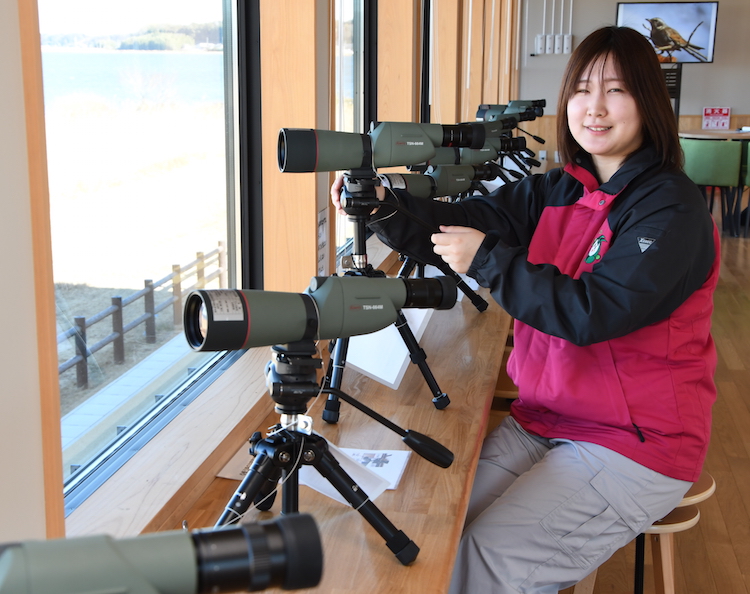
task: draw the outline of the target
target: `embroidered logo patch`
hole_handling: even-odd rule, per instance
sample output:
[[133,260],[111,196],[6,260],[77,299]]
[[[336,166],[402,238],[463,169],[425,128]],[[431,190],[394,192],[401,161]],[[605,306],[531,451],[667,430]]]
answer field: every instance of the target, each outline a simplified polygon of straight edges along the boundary
[[593,242],[591,247],[585,260],[586,263],[590,263],[598,261],[602,257],[600,253],[602,245],[602,243],[606,242],[606,239],[604,235],[599,235]]
[[641,253],[645,252],[656,240],[652,238],[642,237],[638,237],[638,243]]

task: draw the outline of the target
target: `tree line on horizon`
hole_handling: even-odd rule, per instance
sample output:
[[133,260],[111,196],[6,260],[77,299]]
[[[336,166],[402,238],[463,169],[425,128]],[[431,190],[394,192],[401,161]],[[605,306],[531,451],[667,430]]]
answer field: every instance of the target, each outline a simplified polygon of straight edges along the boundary
[[151,25],[132,35],[104,36],[90,36],[82,34],[66,34],[42,35],[42,45],[61,47],[85,47],[107,49],[138,50],[180,50],[187,46],[193,46],[204,43],[213,44],[223,44],[223,32],[221,21],[209,23],[196,23],[188,25]]

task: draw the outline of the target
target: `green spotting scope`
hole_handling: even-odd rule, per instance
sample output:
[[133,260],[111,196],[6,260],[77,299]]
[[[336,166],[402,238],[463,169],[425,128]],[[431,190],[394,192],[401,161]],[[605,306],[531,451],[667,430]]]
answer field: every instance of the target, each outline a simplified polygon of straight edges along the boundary
[[404,174],[399,173],[383,174],[379,176],[384,186],[394,189],[405,190],[413,196],[427,199],[456,196],[470,191],[476,182],[493,180],[503,173],[498,165],[490,162],[482,165],[442,165],[431,168],[423,174],[412,173]]
[[197,594],[263,590],[269,587],[281,587],[288,590],[316,587],[322,577],[323,555],[319,533],[313,517],[306,514],[290,514],[273,520],[239,525],[230,528],[153,533],[120,540],[105,535],[43,541],[32,541],[0,546],[0,594]]
[[544,107],[546,107],[546,99],[538,100],[513,100],[508,104],[481,104],[478,109],[476,116],[476,120],[489,122],[508,117],[515,117],[520,121],[529,121],[544,115]]
[[480,149],[462,148],[450,148],[440,147],[436,149],[435,154],[426,164],[431,166],[450,165],[480,165],[497,159],[508,153],[524,151],[527,147],[525,138],[521,137],[500,136],[487,139],[484,146]]
[[463,147],[480,150],[489,139],[501,136],[517,126],[518,116],[502,116],[490,122],[473,122],[451,125],[405,122],[381,122],[367,134],[331,131],[327,130],[282,128],[279,133],[277,157],[279,169],[283,172],[341,171],[361,168],[374,169],[381,167],[416,165],[430,160],[435,154],[438,147]]
[[342,338],[374,332],[388,326],[397,320],[399,310],[403,308],[451,309],[457,300],[456,282],[448,277],[416,279],[350,276],[314,277],[305,293],[295,293],[233,289],[195,290],[187,296],[184,309],[184,332],[190,347],[197,351],[235,350],[289,343],[301,340],[320,340]]

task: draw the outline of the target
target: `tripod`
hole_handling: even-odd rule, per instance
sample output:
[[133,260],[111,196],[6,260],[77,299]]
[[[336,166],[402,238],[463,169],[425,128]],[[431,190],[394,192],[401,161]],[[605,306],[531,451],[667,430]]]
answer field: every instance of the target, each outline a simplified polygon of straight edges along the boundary
[[[299,465],[312,465],[373,527],[385,540],[386,544],[402,564],[407,565],[415,559],[420,548],[389,521],[348,474],[341,467],[330,451],[328,444],[324,438],[312,433],[312,419],[305,415],[307,402],[322,391],[316,382],[317,372],[323,361],[314,357],[317,351],[312,339],[273,347],[274,355],[266,370],[266,379],[270,395],[276,403],[275,410],[280,413],[280,422],[264,440],[257,432],[250,440],[250,452],[256,456],[253,463],[215,526],[222,526],[238,521],[253,503],[260,510],[269,510],[275,499],[277,482],[282,481],[282,514],[299,513]],[[444,468],[450,466],[454,454],[426,435],[402,429],[341,391],[331,389],[341,398],[401,435],[405,443],[423,457]]]
[[[372,169],[365,168],[348,172],[345,176],[345,190],[342,194],[342,207],[354,224],[354,240],[351,261],[354,268],[345,274],[373,277],[385,277],[385,273],[374,268],[367,262],[366,241],[366,225],[371,211],[379,205],[375,190],[379,180]],[[403,312],[399,309],[395,325],[410,354],[411,361],[418,366],[433,395],[432,401],[436,408],[442,410],[450,404],[449,396],[441,390],[426,361],[426,352],[420,346],[409,326]],[[331,357],[324,385],[335,390],[340,389],[348,348],[348,338],[339,338],[331,342]],[[321,418],[328,423],[336,423],[339,417],[340,403],[336,393],[330,393]]]

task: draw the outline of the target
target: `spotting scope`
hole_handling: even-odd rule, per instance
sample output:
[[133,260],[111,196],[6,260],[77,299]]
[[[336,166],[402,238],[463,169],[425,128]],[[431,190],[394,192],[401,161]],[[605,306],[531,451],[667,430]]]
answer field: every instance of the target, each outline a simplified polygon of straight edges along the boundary
[[229,289],[195,290],[187,296],[184,309],[184,332],[190,347],[197,351],[235,350],[289,343],[301,340],[329,340],[374,332],[395,323],[402,308],[420,308],[449,309],[456,303],[457,294],[455,281],[448,277],[414,279],[356,276],[314,277],[305,293]]
[[289,514],[272,520],[251,524],[234,525],[230,528],[192,531],[175,531],[147,534],[120,541],[105,535],[43,541],[32,541],[0,546],[0,594],[197,594],[263,590],[269,587],[281,587],[288,590],[316,587],[322,576],[323,556],[319,533],[313,518],[306,514]]
[[476,116],[477,121],[491,122],[509,117],[516,117],[520,121],[524,121],[533,120],[544,115],[544,107],[546,107],[546,99],[539,100],[513,100],[508,104],[481,104],[478,109]]
[[405,122],[381,122],[366,134],[310,129],[282,128],[279,134],[277,155],[279,169],[283,172],[340,171],[362,168],[375,169],[382,167],[415,165],[431,160],[438,147],[465,147],[480,150],[489,139],[497,137],[516,127],[519,117],[510,115],[496,118],[491,122],[473,122],[451,125]]
[[480,165],[500,158],[505,154],[519,152],[527,150],[527,144],[525,138],[519,137],[502,136],[487,139],[484,146],[480,149],[464,148],[448,148],[442,147],[436,148],[435,154],[425,165],[437,166],[444,165]]
[[411,173],[407,174],[395,173],[383,174],[379,176],[383,184],[393,189],[401,189],[416,197],[429,199],[433,198],[457,196],[465,193],[472,189],[477,182],[493,180],[499,177],[504,177],[508,180],[500,166],[492,162],[488,162],[481,165],[443,165],[431,168],[423,174]]

